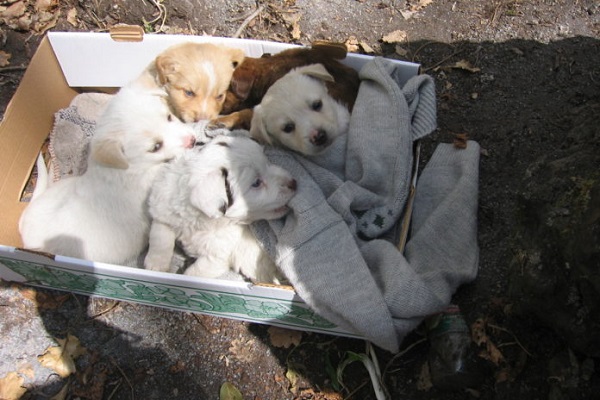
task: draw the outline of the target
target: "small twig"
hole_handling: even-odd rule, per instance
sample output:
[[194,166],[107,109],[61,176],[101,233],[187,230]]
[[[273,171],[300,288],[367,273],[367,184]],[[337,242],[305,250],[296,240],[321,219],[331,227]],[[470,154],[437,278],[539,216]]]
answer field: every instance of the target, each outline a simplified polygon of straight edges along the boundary
[[108,397],[107,400],[111,400],[120,386],[122,382],[122,380],[120,380]]
[[129,386],[131,391],[131,396],[132,400],[134,399],[134,389],[130,381],[121,368],[114,360],[111,360],[111,362],[119,371]]
[[160,26],[156,31],[157,32],[161,32],[163,28],[167,18],[167,10],[163,3],[162,5],[162,0],[150,0],[154,6],[158,9],[159,13],[159,15],[154,19],[150,21],[147,21],[148,24],[152,24],[162,18]]
[[516,343],[528,356],[533,357],[533,356],[520,342],[516,336],[516,335],[511,332],[507,329],[493,324],[488,323],[487,325],[491,328],[494,329],[504,332],[512,336],[514,339]]
[[22,71],[27,69],[27,66],[26,66],[20,65],[22,66],[12,66],[0,68],[0,73],[10,72],[17,71]]
[[89,317],[91,319],[95,319],[101,316],[110,312],[119,306],[120,306],[121,303],[118,301],[117,300],[114,304],[105,310],[99,312]]
[[448,60],[457,55],[463,52],[465,50],[460,50],[451,54],[435,64],[433,66],[426,68],[423,69],[423,72],[427,72],[428,71],[436,68]]
[[241,25],[233,36],[233,38],[239,38],[242,33],[246,27],[250,24],[250,22],[254,19],[264,10],[265,6],[266,5],[262,5],[258,7],[257,8],[257,9],[245,19]]
[[344,398],[343,400],[348,400],[352,399],[352,396],[361,389],[369,382],[367,381],[365,381],[357,387],[345,397]]
[[396,354],[389,360],[384,369],[382,376],[385,377],[387,374],[388,368],[392,365],[395,360],[401,357],[418,345],[428,340],[426,339],[428,338],[423,338],[413,343],[406,348],[402,351]]

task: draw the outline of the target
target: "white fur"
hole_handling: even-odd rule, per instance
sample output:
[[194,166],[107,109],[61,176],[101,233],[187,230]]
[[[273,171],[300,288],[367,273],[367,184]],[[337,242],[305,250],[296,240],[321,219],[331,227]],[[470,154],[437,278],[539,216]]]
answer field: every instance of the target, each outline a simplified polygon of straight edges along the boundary
[[146,202],[151,183],[159,169],[167,162],[182,154],[185,148],[192,147],[195,140],[192,129],[172,115],[165,100],[164,93],[125,87],[112,98],[99,120],[91,142],[87,170],[83,175],[65,178],[46,187],[42,185],[36,187],[35,196],[21,216],[19,227],[25,248],[96,261],[133,266],[146,246],[150,222],[146,207]]
[[[306,155],[316,155],[322,151],[328,146],[340,135],[347,132],[350,118],[350,114],[347,108],[328,94],[325,82],[334,80],[321,63],[294,69],[275,82],[268,90],[259,105],[254,107],[250,133],[252,137],[265,143],[282,146]],[[320,104],[320,108],[314,107]]]
[[153,185],[149,199],[149,210],[153,220],[150,235],[149,250],[145,259],[145,267],[152,270],[169,271],[175,242],[179,242],[187,255],[198,259],[184,272],[188,275],[216,278],[230,271],[237,272],[254,281],[263,282],[277,282],[280,276],[274,263],[261,248],[247,224],[263,219],[278,219],[289,211],[286,205],[296,192],[296,182],[287,171],[268,162],[261,145],[246,137],[219,136],[203,147],[190,152],[162,170]]

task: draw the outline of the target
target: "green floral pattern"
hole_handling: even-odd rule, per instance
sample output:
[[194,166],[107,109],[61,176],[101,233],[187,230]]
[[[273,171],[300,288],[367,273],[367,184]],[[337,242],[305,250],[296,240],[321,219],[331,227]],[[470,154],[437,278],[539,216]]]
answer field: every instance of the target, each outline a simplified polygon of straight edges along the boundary
[[91,294],[110,298],[179,309],[194,312],[198,312],[221,316],[242,318],[258,322],[266,322],[276,320],[283,323],[306,328],[329,330],[336,328],[334,324],[317,315],[308,308],[300,306],[291,301],[275,300],[266,297],[234,295],[214,291],[194,289],[114,277],[105,277],[53,267],[35,263],[8,259],[0,256],[0,263],[25,278],[29,284],[85,294]]

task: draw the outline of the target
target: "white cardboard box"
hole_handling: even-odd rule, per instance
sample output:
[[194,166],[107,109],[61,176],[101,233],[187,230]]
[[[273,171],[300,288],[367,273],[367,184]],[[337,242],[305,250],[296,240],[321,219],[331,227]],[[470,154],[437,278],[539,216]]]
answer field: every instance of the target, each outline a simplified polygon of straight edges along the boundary
[[[18,220],[27,203],[20,200],[41,147],[52,128],[56,111],[68,106],[73,97],[83,90],[107,90],[121,87],[138,76],[157,54],[171,45],[185,41],[210,42],[243,49],[249,57],[257,57],[265,53],[277,53],[293,45],[264,41],[197,36],[145,34],[142,41],[116,41],[107,33],[80,33],[50,32],[42,41],[6,111],[4,118],[0,125],[0,276],[2,280],[139,303],[178,310],[201,313],[310,331],[356,337],[352,332],[345,331],[317,315],[288,287],[277,287],[234,281],[204,279],[132,268],[32,252],[21,249],[22,244],[18,231]],[[350,53],[343,62],[359,70],[372,57]],[[398,61],[407,80],[418,73],[419,65]]]

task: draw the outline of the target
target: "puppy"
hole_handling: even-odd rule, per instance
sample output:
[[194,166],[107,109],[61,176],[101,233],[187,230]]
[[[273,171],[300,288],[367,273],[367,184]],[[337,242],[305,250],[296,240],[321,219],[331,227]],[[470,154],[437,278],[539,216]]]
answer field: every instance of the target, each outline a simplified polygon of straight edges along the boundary
[[151,183],[159,169],[166,163],[181,155],[185,149],[193,147],[195,140],[192,129],[183,123],[172,114],[162,91],[154,92],[125,86],[109,102],[106,109],[99,119],[91,142],[86,172],[79,176],[67,177],[47,187],[47,172],[42,163],[40,172],[42,176],[34,192],[33,199],[21,216],[19,226],[21,236],[25,248],[101,262],[135,266],[138,258],[147,245],[150,222],[146,206],[146,202]]
[[350,114],[348,108],[329,95],[325,83],[334,80],[321,63],[307,66],[296,68],[274,83],[269,89],[263,98],[261,103],[254,108],[251,122],[250,135],[261,142],[271,145],[282,146],[305,155],[317,155],[326,148],[340,135],[347,132],[350,118]]
[[278,80],[294,68],[314,64],[323,64],[334,80],[325,82],[330,96],[344,104],[351,111],[355,102],[360,83],[359,75],[356,70],[343,64],[338,59],[346,57],[346,49],[344,45],[333,47],[329,44],[325,45],[314,44],[312,48],[296,48],[285,50],[274,55],[267,54],[259,58],[246,57],[240,65],[234,71],[224,104],[221,112],[222,116],[213,120],[211,126],[231,129],[238,128],[249,129],[252,116],[252,108],[260,103],[268,89]]
[[196,261],[185,271],[186,275],[214,278],[221,276],[229,271],[240,273],[252,281],[277,284],[282,278],[274,263],[262,249],[247,225],[255,221],[281,218],[288,213],[287,203],[295,194],[296,182],[288,172],[277,166],[269,163],[260,145],[246,136],[219,136],[201,148],[190,152],[161,171],[154,184],[149,199],[149,209],[152,219],[148,251],[144,264],[150,270],[176,272],[169,269],[176,240],[188,256],[196,257]]
[[235,67],[241,63],[245,56],[242,50],[206,43],[197,43],[189,42],[170,47],[156,57],[137,80],[137,84],[149,89],[164,89],[168,96],[169,102],[174,113],[185,122],[196,122],[203,119],[212,119],[217,117],[221,111]]

